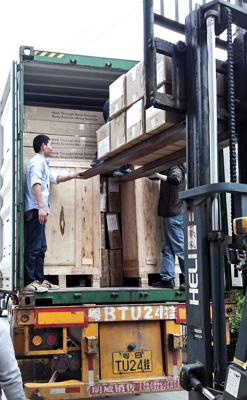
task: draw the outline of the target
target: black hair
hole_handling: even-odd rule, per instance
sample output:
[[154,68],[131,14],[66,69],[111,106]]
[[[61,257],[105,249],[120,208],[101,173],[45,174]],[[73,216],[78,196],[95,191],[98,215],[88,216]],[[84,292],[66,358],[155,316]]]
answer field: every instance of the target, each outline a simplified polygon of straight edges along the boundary
[[35,152],[35,153],[39,153],[41,149],[42,144],[44,143],[46,145],[49,143],[47,142],[51,139],[46,135],[41,135],[43,134],[36,136],[33,141],[33,148]]

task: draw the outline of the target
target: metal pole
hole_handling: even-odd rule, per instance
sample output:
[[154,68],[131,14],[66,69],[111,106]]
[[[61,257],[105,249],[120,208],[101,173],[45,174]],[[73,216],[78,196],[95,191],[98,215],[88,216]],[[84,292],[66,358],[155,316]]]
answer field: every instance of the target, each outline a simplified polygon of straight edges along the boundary
[[[212,229],[210,243],[211,282],[213,318],[213,335],[214,371],[214,380],[217,388],[221,388],[221,384],[225,379],[226,368],[227,364],[226,345],[225,313],[224,296],[224,284],[223,257],[220,239],[219,206],[219,194],[215,193],[212,197],[212,202],[211,207],[212,215],[211,219],[212,225]],[[209,112],[209,143],[210,165],[210,184],[218,183],[218,156],[217,123],[217,100],[215,43],[215,20],[213,16],[207,17],[207,39],[208,61],[208,90]]]
[[143,0],[143,10],[144,32],[144,69],[145,81],[146,103],[146,109],[154,105],[154,100],[156,97],[157,92],[156,73],[156,50],[154,44],[154,19],[153,4],[153,0]]
[[[208,80],[209,114],[209,128],[210,162],[210,184],[218,183],[218,155],[217,132],[217,113],[216,72],[215,42],[215,21],[214,17],[207,17],[207,38],[208,60]],[[212,230],[219,230],[219,201],[217,193],[212,200]]]

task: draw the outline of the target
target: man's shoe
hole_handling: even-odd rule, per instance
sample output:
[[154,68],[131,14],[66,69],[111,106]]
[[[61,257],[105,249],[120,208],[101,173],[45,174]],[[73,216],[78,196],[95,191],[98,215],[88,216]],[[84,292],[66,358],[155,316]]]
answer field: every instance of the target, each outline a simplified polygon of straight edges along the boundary
[[117,169],[115,169],[113,173],[113,177],[120,177],[124,176],[124,172],[121,172],[123,171],[119,168]]
[[129,173],[133,171],[129,168],[129,164],[126,164],[120,167],[120,171],[124,173],[125,175],[125,173]]
[[90,166],[93,167],[99,164],[100,162],[98,159],[97,154],[98,153],[96,153],[93,158],[91,163]]
[[167,281],[163,280],[161,280],[157,282],[152,284],[152,287],[157,288],[162,288],[173,289],[175,286],[174,281],[175,280],[171,279]]
[[185,283],[182,283],[179,288],[181,291],[185,291]]
[[53,284],[47,280],[44,280],[41,285],[43,287],[48,289],[46,290],[50,289],[55,290],[59,289],[59,286],[54,284]]
[[29,284],[24,287],[24,292],[30,292],[39,293],[43,293],[48,291],[48,288],[44,286],[42,286],[38,280],[35,281]]

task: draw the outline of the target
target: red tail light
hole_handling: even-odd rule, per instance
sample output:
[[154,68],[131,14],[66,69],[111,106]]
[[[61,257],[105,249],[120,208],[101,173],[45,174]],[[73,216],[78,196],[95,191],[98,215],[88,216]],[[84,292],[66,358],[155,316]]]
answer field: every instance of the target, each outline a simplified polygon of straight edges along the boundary
[[73,353],[68,355],[68,366],[71,371],[76,371],[80,369],[81,367],[81,353]]
[[60,373],[61,373],[65,372],[68,368],[68,363],[66,354],[65,356],[61,355],[63,356],[54,356],[55,366],[55,370]]
[[49,346],[57,346],[58,342],[58,338],[56,334],[52,333],[51,333],[47,335],[46,338],[46,344]]

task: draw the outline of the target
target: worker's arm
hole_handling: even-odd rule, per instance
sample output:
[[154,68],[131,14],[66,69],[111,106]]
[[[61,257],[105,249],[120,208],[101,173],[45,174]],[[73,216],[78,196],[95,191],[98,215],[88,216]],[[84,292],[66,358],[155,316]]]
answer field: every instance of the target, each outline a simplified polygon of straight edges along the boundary
[[156,172],[155,177],[164,181],[171,184],[175,185],[179,185],[179,183],[180,183],[178,178],[174,176],[168,176],[163,174],[157,173]]
[[74,174],[65,176],[58,176],[57,179],[57,183],[60,183],[69,181],[73,179],[81,179],[81,175],[80,177],[79,173]]
[[39,215],[39,223],[43,225],[47,220],[47,213],[44,207],[44,206],[41,189],[41,185],[38,183],[37,183],[33,185],[33,187],[34,195],[38,204],[39,208],[38,217]]

